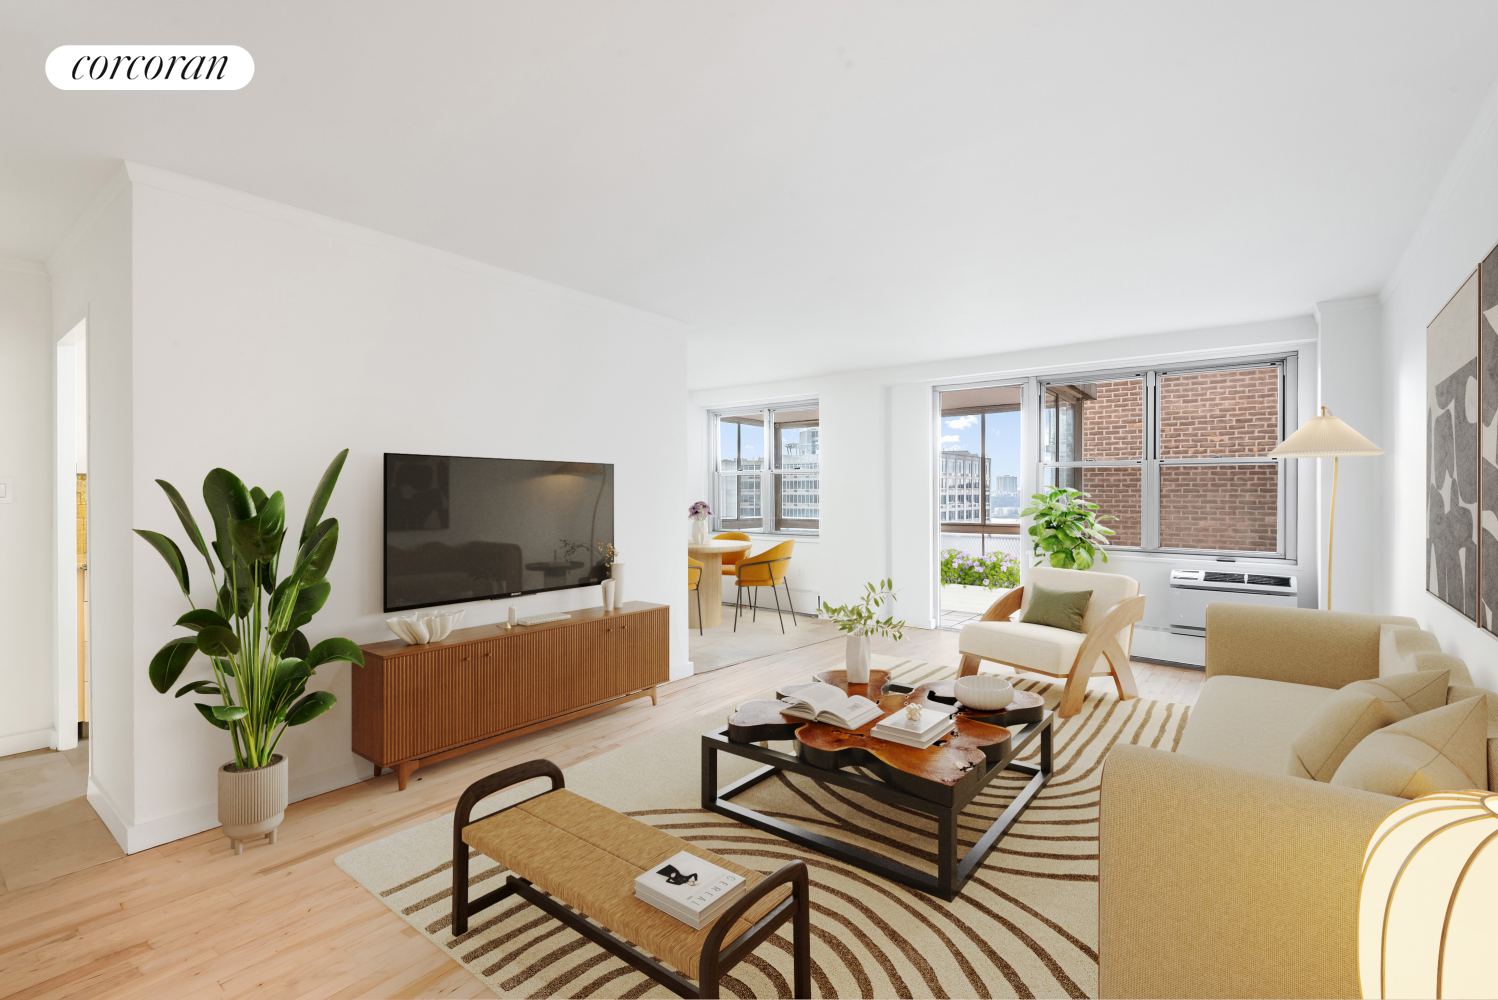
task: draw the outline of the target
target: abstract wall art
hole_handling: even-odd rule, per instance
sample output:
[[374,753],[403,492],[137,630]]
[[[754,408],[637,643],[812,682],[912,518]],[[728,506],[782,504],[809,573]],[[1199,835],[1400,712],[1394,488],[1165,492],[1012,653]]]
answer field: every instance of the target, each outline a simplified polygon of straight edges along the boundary
[[[1427,585],[1430,592],[1473,621],[1479,621],[1479,504],[1482,440],[1479,319],[1480,308],[1479,273],[1474,272],[1427,327]],[[1498,601],[1498,585],[1486,596]],[[1489,397],[1498,402],[1498,392]],[[1498,558],[1489,563],[1498,568]],[[1492,544],[1498,545],[1498,531]]]

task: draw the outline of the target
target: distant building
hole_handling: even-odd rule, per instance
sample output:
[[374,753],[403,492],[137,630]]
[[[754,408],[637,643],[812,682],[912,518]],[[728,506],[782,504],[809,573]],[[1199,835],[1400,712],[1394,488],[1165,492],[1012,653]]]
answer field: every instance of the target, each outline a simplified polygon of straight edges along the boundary
[[939,481],[939,522],[978,523],[982,522],[982,482],[987,478],[992,461],[966,450],[941,451]]

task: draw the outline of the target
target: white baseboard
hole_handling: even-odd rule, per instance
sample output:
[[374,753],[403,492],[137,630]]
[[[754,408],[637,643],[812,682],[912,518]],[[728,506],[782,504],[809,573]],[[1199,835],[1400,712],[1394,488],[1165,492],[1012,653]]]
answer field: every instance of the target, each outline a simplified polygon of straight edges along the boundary
[[56,746],[56,731],[52,728],[0,737],[0,757]]
[[113,837],[126,853],[130,853],[128,842],[128,826],[107,794],[91,777],[87,783],[87,800],[104,823]]

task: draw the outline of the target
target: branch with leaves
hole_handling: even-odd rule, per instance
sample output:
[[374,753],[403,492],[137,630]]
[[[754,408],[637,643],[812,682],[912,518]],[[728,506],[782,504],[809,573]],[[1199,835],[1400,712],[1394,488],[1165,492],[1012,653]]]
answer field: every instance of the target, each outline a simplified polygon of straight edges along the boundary
[[1092,567],[1098,555],[1106,564],[1108,557],[1102,547],[1114,532],[1098,523],[1102,519],[1117,519],[1115,515],[1097,515],[1099,505],[1090,501],[1090,494],[1068,487],[1056,487],[1031,495],[1032,504],[1021,511],[1021,516],[1034,519],[1028,529],[1037,566],[1048,560],[1052,567],[1086,570]]
[[823,601],[819,609],[824,616],[835,624],[840,631],[856,635],[881,635],[897,641],[903,638],[904,621],[895,621],[891,615],[879,620],[877,613],[882,606],[894,603],[896,593],[892,587],[892,579],[882,579],[876,585],[872,583],[866,584],[864,593],[860,600],[841,606],[833,606]]
[[165,534],[136,528],[136,532],[163,556],[192,609],[175,622],[195,634],[168,641],[149,664],[149,680],[159,693],[167,693],[199,652],[208,658],[215,677],[184,684],[174,695],[219,696],[220,704],[195,703],[198,712],[211,724],[230,733],[237,768],[268,766],[286,728],[306,723],[329,710],[337,701],[331,692],[304,690],[319,666],[342,660],[363,666],[363,652],[348,638],[329,638],[312,647],[301,630],[325,604],[331,589],[326,579],[339,539],[337,519],[321,519],[347,456],[347,448],[336,456],[317,485],[303,524],[291,573],[279,579],[281,552],[286,531],[284,498],[279,491],[268,496],[258,487],[250,489],[226,469],[214,468],[204,480],[203,497],[213,522],[214,537],[206,542],[186,502],[172,484],[158,479],[192,545],[205,560],[215,596],[214,608],[198,608],[192,597],[189,567],[180,547]]

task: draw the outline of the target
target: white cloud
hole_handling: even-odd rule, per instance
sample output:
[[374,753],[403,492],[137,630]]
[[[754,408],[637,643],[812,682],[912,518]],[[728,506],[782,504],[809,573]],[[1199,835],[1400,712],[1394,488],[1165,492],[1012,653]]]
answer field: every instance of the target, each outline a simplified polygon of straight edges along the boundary
[[956,435],[945,435],[940,438],[940,443],[944,445],[950,443],[954,443],[959,441],[960,437]]
[[954,430],[961,430],[976,426],[979,420],[978,415],[967,415],[961,417],[955,418],[946,422],[948,427]]

